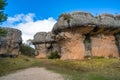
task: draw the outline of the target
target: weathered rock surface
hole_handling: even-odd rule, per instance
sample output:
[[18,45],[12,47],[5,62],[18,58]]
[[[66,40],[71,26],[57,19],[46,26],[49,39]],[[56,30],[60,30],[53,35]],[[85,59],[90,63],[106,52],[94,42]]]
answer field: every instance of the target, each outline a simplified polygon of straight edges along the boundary
[[55,51],[60,52],[59,47],[59,45],[57,45],[54,39],[54,37],[55,35],[50,32],[46,33],[47,32],[39,32],[37,33],[36,33],[34,37],[33,43],[35,46],[35,50],[36,48],[35,53],[36,57],[39,58],[45,58],[53,51]]
[[[73,12],[71,13],[65,13],[59,16],[59,18],[57,22],[54,26],[52,32],[54,36],[54,37],[51,38],[56,42],[56,44],[60,46],[61,59],[82,59],[86,56],[93,56],[114,57],[119,57],[120,55],[120,19],[120,15],[104,14],[102,14],[98,16],[93,16],[92,14],[84,12]],[[44,38],[38,38],[42,40]],[[51,43],[52,41],[51,39],[51,41],[49,40]]]
[[21,31],[17,30],[18,29],[8,28],[0,28],[1,29],[6,30],[7,31],[7,35],[5,36],[0,36],[0,55],[5,55],[8,56],[6,55],[17,56],[19,53],[19,48],[22,42],[21,33],[22,35]]
[[91,39],[92,43],[91,41],[92,47],[92,56],[103,56],[107,58],[108,57],[119,57],[119,52],[115,42],[116,42],[115,39],[116,38],[112,35],[105,35],[101,34],[103,35],[92,36]]
[[61,49],[61,59],[83,59],[84,57],[84,52],[85,50],[83,42],[84,38],[84,35],[83,37],[81,33],[80,35],[78,31],[71,32],[73,31],[68,31],[66,32],[62,32],[60,33],[60,37],[58,37],[59,39],[58,44],[60,45]]

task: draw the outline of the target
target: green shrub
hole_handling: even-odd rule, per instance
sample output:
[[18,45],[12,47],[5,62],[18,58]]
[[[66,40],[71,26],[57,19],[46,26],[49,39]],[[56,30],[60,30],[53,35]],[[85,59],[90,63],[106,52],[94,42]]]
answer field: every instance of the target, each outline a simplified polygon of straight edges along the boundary
[[107,57],[110,58],[114,58],[113,54],[111,54]]
[[87,55],[83,57],[87,59],[90,58],[92,57],[90,55]]
[[90,59],[103,59],[105,57],[103,56],[90,56],[88,55],[83,58]]
[[91,58],[96,59],[103,59],[105,57],[103,56],[94,56]]
[[28,56],[32,56],[30,57],[34,56],[34,52],[35,52],[34,48],[31,47],[25,44],[22,44],[20,48],[21,55],[22,54]]
[[60,58],[60,56],[57,51],[54,51],[53,53],[52,51],[48,57],[48,59],[55,59]]
[[0,29],[0,36],[5,37],[7,36],[8,31],[4,29]]

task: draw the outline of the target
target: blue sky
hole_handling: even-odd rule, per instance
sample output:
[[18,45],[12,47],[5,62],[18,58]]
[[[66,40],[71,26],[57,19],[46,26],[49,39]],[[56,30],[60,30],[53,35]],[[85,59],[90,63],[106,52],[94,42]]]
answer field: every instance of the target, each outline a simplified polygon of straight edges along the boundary
[[22,37],[24,42],[29,39],[33,39],[33,36],[38,32],[48,32],[52,30],[53,26],[56,22],[58,17],[61,13],[67,12],[78,11],[83,11],[92,13],[93,15],[97,15],[103,13],[109,13],[116,14],[120,14],[120,0],[7,0],[8,5],[5,8],[5,13],[9,14],[8,15],[8,17],[7,21],[3,22],[2,26],[6,27],[10,27],[18,29],[22,31]]
[[16,0],[7,0],[8,4],[5,11],[9,16],[14,16],[16,14],[25,13],[23,14],[31,13],[35,13],[37,17],[35,18],[40,19],[51,17],[52,17],[56,19],[61,13],[66,12],[77,11],[75,10],[79,11],[80,10],[90,12],[96,15],[97,12],[97,14],[105,12],[114,13],[120,13],[120,0],[18,0],[20,1]]

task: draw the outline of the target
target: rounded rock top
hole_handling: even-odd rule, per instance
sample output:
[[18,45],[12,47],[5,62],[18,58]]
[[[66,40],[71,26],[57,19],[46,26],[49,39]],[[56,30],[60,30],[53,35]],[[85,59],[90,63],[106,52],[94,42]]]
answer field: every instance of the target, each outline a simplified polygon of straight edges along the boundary
[[78,12],[64,13],[60,15],[58,20],[55,24],[53,28],[52,32],[57,33],[58,33],[64,30],[65,31],[67,29],[72,29],[79,28],[79,29],[87,27],[90,28],[91,26],[91,30],[90,32],[92,31],[92,27],[93,29],[97,27],[97,29],[105,28],[103,29],[105,29],[104,33],[105,31],[110,29],[111,31],[111,28],[115,30],[116,29],[120,28],[120,15],[115,15],[106,13],[98,15],[99,16],[94,16],[90,13],[86,12],[80,12],[76,11]]

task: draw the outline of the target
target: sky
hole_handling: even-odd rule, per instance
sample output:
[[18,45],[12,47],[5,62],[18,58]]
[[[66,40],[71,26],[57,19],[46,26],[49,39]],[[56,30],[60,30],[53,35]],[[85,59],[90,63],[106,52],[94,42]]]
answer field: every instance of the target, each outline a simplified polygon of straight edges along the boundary
[[8,5],[5,8],[5,13],[8,14],[8,18],[7,21],[3,22],[2,26],[6,27],[10,27],[18,29],[22,31],[22,34],[23,42],[25,42],[29,39],[33,39],[33,36],[38,32],[48,32],[52,30],[53,26],[56,22],[58,18],[59,15],[66,12],[81,11],[89,12],[93,14],[94,15],[98,15],[102,13],[120,14],[120,0],[7,0]]

